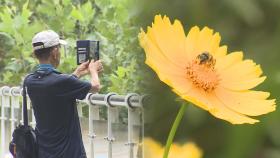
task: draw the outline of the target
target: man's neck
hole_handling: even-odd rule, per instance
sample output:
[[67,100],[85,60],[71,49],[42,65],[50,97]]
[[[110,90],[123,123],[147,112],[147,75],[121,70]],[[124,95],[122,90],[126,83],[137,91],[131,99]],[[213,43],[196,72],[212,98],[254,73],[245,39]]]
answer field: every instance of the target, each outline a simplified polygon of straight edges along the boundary
[[57,68],[53,65],[55,64],[53,64],[49,61],[39,61],[39,64],[49,64],[53,66],[55,68]]

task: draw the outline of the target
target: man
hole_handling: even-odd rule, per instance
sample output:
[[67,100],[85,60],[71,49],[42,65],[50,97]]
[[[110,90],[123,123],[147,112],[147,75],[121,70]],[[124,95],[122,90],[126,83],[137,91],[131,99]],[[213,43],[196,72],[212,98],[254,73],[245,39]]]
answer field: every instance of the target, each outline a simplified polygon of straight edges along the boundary
[[[77,67],[77,68],[72,75],[68,75],[60,73],[55,69],[59,66],[60,60],[60,45],[67,43],[59,38],[58,34],[51,30],[48,30],[37,33],[32,40],[34,54],[40,63],[37,70],[31,75],[27,77],[25,83],[26,83],[27,91],[32,103],[36,120],[36,127],[35,129],[38,140],[39,152],[38,158],[86,158],[86,155],[82,140],[81,130],[76,105],[76,99],[84,99],[90,90],[98,92],[100,88],[98,73],[102,71],[102,65],[100,61],[93,61],[84,63]],[[79,80],[79,78],[89,73],[91,76],[91,83]]]

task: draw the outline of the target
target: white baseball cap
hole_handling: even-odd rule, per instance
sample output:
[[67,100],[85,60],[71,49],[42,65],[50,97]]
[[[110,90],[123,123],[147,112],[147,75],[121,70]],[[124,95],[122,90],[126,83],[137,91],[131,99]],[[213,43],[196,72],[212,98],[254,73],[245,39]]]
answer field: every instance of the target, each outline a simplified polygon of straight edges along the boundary
[[38,50],[40,49],[52,47],[60,44],[65,45],[68,43],[64,40],[62,40],[60,39],[58,34],[52,30],[46,30],[41,32],[40,32],[35,35],[32,40],[32,45],[34,50]]

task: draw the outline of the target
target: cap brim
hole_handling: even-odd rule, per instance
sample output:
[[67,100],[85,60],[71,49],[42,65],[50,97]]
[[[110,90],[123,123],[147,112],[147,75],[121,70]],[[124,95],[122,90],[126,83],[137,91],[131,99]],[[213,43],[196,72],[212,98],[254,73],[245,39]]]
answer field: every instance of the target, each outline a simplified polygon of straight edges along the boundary
[[67,42],[64,40],[59,40],[59,43],[63,45],[67,45]]

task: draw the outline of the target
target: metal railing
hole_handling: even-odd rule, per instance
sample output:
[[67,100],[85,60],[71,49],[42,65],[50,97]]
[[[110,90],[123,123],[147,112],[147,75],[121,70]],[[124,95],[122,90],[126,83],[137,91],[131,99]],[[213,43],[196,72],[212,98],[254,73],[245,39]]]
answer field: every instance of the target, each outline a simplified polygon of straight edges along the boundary
[[[122,145],[127,145],[128,151],[127,158],[136,158],[134,157],[143,158],[143,151],[141,148],[142,140],[144,133],[144,115],[143,108],[142,104],[144,97],[139,95],[135,93],[131,93],[126,95],[119,95],[115,93],[101,94],[95,94],[89,93],[84,100],[78,100],[79,103],[88,106],[88,135],[89,147],[87,153],[89,158],[95,158],[94,146],[95,148],[95,140],[98,136],[94,130],[95,120],[99,119],[100,106],[106,108],[107,114],[107,135],[104,139],[107,143],[107,158],[113,158],[113,142],[115,141],[113,128],[112,127],[114,120],[118,114],[117,108],[123,108],[127,109],[127,142]],[[12,132],[18,124],[23,122],[22,111],[22,99],[21,94],[23,89],[19,87],[11,87],[5,86],[0,88],[0,96],[1,116],[0,114],[1,125],[0,142],[1,140],[0,153],[0,158],[4,157],[4,153],[8,153],[8,143],[11,139]],[[31,103],[28,98],[28,106],[29,116],[33,116],[29,119],[30,124],[34,127],[36,124]],[[140,135],[135,135],[134,130],[134,126],[140,126],[139,131]],[[77,105],[78,111],[82,112],[82,106]],[[135,138],[136,137],[140,138],[138,142],[134,142]],[[138,156],[136,156],[136,150],[138,151]],[[134,148],[137,144],[138,148]]]

